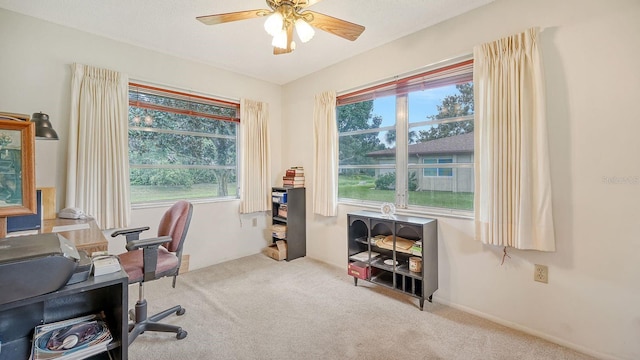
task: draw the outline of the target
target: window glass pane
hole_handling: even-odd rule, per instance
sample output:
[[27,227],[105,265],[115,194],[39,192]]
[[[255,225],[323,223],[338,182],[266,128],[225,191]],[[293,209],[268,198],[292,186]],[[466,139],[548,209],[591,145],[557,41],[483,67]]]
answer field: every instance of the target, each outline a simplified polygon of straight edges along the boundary
[[[211,115],[222,115],[234,119],[237,112],[235,108],[205,104],[191,103],[183,99],[147,94],[137,94],[130,90],[129,96],[145,103],[139,106],[129,105],[129,151],[131,198],[132,203],[141,203],[182,199],[237,197],[237,151],[238,123],[230,121],[223,121],[205,117]],[[197,116],[176,112],[171,109],[186,109],[200,112],[205,115]],[[163,106],[161,111],[159,108],[148,108],[148,104]]]
[[382,168],[378,169],[340,169],[338,180],[339,185],[338,190],[338,197],[344,199],[356,199],[365,201],[388,202],[395,202],[395,168]]
[[452,168],[438,168],[438,176],[452,176],[453,172]]
[[[227,135],[236,135],[237,128],[237,124],[233,122],[223,121],[184,115],[129,106],[129,127],[149,129],[161,129],[194,132],[204,132],[212,134]],[[233,110],[234,115],[236,110]]]
[[237,197],[237,179],[235,170],[188,169],[164,168],[149,169],[145,168],[132,168],[130,172],[131,192],[131,203],[145,203],[159,201],[221,197]]
[[391,137],[395,138],[395,131],[379,131],[371,133],[352,135],[343,135],[339,137],[339,165],[368,165],[390,163],[395,164],[395,148],[389,148],[384,144],[382,139]]
[[[395,122],[395,96],[388,96],[370,100],[337,107],[337,117],[339,133],[339,171],[338,194],[339,198],[354,199],[366,201],[395,201],[395,171],[396,155],[395,151],[396,133],[393,129]],[[381,128],[392,127],[391,130],[376,130]],[[384,167],[391,164],[391,168]],[[360,166],[355,168],[349,166]]]
[[148,164],[203,165],[236,165],[236,152],[235,139],[208,137],[193,135],[186,135],[178,133],[164,133],[129,130],[130,158],[130,164]]
[[[473,82],[465,82],[472,77],[457,75],[448,79],[441,79],[424,88],[415,87],[407,88],[407,92],[381,97],[377,87],[372,88],[370,96],[374,100],[363,100],[365,96],[345,97],[337,109],[340,159],[339,176],[339,197],[372,201],[399,201],[400,208],[408,206],[440,207],[454,209],[473,210],[474,177],[473,172]],[[406,115],[408,121],[407,142],[397,143],[396,132],[390,128],[396,128],[396,118],[401,125]],[[406,186],[395,186],[396,171],[407,173],[407,196],[403,197]],[[405,162],[396,156],[396,148],[408,151]],[[401,104],[407,100],[406,114],[402,106],[396,109],[396,100]],[[367,91],[358,91],[363,94]]]
[[473,210],[473,120],[457,121],[446,121],[449,119],[473,115],[473,82],[450,85],[409,94],[409,120],[410,134],[415,132],[416,142],[409,144],[409,163],[415,163],[411,157],[423,158],[422,164],[442,164],[455,163],[463,167],[446,168],[433,166],[424,168],[409,177],[408,205],[424,206],[468,210]]

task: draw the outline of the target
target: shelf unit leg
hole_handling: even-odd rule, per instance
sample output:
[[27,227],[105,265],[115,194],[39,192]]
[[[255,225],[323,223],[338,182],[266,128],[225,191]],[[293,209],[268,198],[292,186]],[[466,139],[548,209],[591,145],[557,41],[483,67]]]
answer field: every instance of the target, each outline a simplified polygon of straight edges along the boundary
[[420,298],[419,300],[420,306],[420,310],[423,311],[424,305],[424,298]]
[[358,286],[357,285],[358,278],[357,277],[353,277],[354,281],[354,286]]

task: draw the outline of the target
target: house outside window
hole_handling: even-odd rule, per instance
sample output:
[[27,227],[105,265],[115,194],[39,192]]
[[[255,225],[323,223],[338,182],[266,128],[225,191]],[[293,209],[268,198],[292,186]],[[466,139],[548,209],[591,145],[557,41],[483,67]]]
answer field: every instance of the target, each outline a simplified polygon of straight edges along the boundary
[[239,107],[238,103],[141,84],[129,83],[129,150],[131,202],[136,204],[180,200],[237,198]]
[[[452,176],[453,173],[452,168],[424,168],[423,171],[423,176],[425,177]],[[453,158],[435,158],[423,158],[423,164],[446,164],[453,163]]]
[[431,208],[446,210],[468,212],[473,210],[474,177],[473,172],[473,61],[469,59],[434,68],[424,72],[338,96],[337,116],[339,136],[339,168],[338,197],[341,202],[354,203],[368,203],[393,202],[397,207],[422,211]]

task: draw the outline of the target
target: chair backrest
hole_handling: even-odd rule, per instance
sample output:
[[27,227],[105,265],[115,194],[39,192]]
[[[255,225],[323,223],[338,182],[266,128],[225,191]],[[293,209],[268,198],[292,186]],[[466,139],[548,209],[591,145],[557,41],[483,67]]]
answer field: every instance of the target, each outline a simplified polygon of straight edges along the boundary
[[168,251],[181,253],[182,247],[187,234],[191,219],[193,205],[187,201],[181,200],[172,205],[165,213],[161,219],[158,230],[158,236],[171,236],[172,240],[165,245]]

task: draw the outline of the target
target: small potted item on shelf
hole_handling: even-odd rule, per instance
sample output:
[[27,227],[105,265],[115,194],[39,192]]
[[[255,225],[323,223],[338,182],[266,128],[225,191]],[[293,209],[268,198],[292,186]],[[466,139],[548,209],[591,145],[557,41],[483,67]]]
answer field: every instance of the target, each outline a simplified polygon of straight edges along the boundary
[[413,272],[421,272],[422,268],[422,258],[414,256],[409,258],[409,270]]
[[418,256],[422,256],[422,241],[416,241],[410,249],[411,254],[414,255]]

